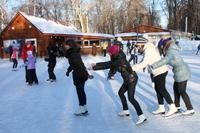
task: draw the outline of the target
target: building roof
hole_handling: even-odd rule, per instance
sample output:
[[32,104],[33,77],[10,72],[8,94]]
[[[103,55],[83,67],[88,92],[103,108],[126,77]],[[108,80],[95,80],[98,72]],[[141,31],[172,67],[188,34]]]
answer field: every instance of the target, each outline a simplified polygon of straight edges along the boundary
[[73,26],[66,26],[59,23],[57,23],[53,21],[44,19],[44,18],[35,17],[35,16],[28,15],[22,12],[18,12],[22,15],[31,23],[39,30],[43,33],[52,34],[71,34],[82,33]]
[[136,32],[141,33],[156,32],[168,32],[170,31],[166,29],[162,29],[161,27],[152,26],[148,25],[141,25],[137,26],[129,30],[129,32]]

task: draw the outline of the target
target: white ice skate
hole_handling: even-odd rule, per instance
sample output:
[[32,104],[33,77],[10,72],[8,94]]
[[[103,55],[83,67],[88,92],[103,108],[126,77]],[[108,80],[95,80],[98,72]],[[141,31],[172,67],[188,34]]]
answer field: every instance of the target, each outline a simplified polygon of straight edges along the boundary
[[193,115],[195,113],[194,109],[190,110],[187,110],[181,114],[185,115]]
[[147,120],[144,114],[143,114],[138,117],[138,121],[136,122],[136,126],[137,125],[141,124]]
[[79,106],[79,110],[78,108],[77,112],[74,113],[74,115],[78,116],[82,115],[86,115],[88,112],[86,108],[86,106]]
[[177,108],[176,108],[175,104],[170,104],[169,107],[169,111],[163,116],[167,117],[172,115],[176,113],[177,112]]
[[158,109],[152,112],[152,114],[156,115],[160,114],[164,114],[165,113],[165,109],[164,105],[159,105]]
[[119,111],[118,116],[123,117],[131,115],[130,114],[129,110],[124,110],[120,112]]

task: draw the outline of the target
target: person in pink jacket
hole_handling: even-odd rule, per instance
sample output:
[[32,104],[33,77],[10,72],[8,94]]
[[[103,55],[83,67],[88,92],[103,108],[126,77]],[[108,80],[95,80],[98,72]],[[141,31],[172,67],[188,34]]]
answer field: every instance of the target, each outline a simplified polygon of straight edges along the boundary
[[17,70],[18,62],[18,49],[17,48],[13,48],[12,52],[13,50],[11,57],[11,58],[13,62],[12,70],[15,71]]

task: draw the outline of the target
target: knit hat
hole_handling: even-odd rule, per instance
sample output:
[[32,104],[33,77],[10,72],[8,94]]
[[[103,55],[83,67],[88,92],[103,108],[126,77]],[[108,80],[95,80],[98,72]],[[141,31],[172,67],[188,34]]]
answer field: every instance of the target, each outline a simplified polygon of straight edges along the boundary
[[173,40],[171,38],[167,38],[167,39],[160,40],[159,44],[158,45],[159,50],[160,49],[164,47],[168,41]]
[[108,53],[110,53],[110,55],[117,55],[119,53],[120,49],[121,48],[117,45],[113,45],[108,48]]

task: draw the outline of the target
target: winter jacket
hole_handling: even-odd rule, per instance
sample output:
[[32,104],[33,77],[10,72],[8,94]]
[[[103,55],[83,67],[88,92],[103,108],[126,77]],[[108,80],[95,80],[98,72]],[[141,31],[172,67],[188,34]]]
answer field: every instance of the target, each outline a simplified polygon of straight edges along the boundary
[[[155,45],[151,43],[147,43],[146,45],[145,43],[144,50],[144,55],[142,60],[143,61],[138,64],[133,65],[132,68],[134,71],[141,70],[148,66],[149,65],[150,65],[161,59],[160,53],[159,52]],[[168,69],[166,65],[164,65],[160,67],[153,70],[152,70],[151,74],[152,73],[154,77],[166,72]]]
[[185,62],[183,60],[179,53],[180,49],[179,48],[176,44],[172,43],[166,51],[166,53],[165,57],[153,64],[150,66],[154,69],[155,68],[157,68],[166,64],[168,64],[173,67],[172,70],[174,74],[174,79],[176,82],[180,82],[188,80],[190,77],[190,72],[189,68]]
[[12,59],[17,59],[18,57],[18,50],[14,49],[11,56]]
[[73,71],[73,77],[74,85],[77,85],[81,83],[86,81],[87,80],[89,75],[87,71],[81,58],[80,52],[80,48],[76,46],[73,46],[65,53],[65,57],[68,58],[69,65],[70,65],[67,70],[67,73],[71,73],[69,72]]
[[55,66],[56,62],[57,52],[57,47],[55,46],[49,46],[47,47],[48,55],[49,55],[48,60],[49,64],[48,65],[49,67],[54,66]]
[[126,83],[129,83],[134,82],[138,77],[136,73],[132,70],[130,65],[128,61],[127,62],[126,57],[122,50],[119,50],[121,51],[117,54],[119,55],[111,56],[111,61],[103,62],[96,63],[96,64],[93,68],[93,70],[97,70],[110,69],[108,76],[108,78],[111,77],[117,72],[121,73],[122,79],[123,77],[124,83],[128,84]]
[[33,53],[34,54],[35,54],[34,47],[35,46],[30,45],[30,47],[27,47],[25,43],[22,50],[22,52],[21,56],[24,62],[28,59],[27,58],[28,54],[27,56],[27,51],[32,51]]
[[32,56],[33,55],[29,56],[28,54],[27,61],[25,63],[26,67],[27,65],[27,70],[34,69],[35,69],[36,57]]

